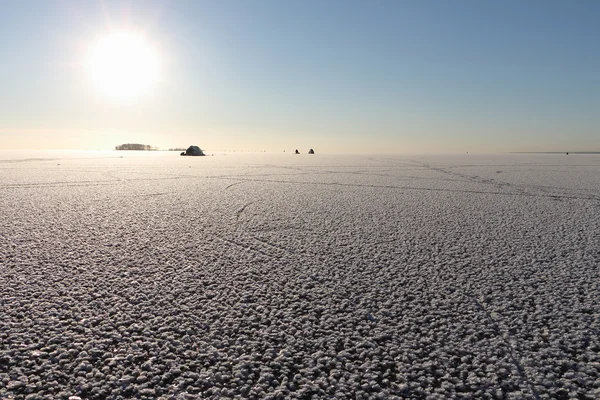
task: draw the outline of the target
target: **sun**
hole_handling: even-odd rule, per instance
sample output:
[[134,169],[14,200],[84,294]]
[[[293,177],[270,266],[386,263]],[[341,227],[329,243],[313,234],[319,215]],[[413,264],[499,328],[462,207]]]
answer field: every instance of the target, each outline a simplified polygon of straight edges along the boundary
[[89,48],[88,65],[93,84],[97,91],[110,98],[121,100],[134,100],[150,92],[158,77],[158,59],[156,51],[147,41],[144,36],[129,32],[124,31],[120,32],[114,32],[102,38]]

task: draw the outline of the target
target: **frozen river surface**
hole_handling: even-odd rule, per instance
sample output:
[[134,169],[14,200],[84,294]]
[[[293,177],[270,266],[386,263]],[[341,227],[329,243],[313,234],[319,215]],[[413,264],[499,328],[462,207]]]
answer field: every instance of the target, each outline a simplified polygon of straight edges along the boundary
[[237,154],[192,158],[169,153],[2,153],[0,160],[0,399],[46,399],[207,398],[334,399],[453,398],[600,398],[600,155],[531,155],[423,157]]

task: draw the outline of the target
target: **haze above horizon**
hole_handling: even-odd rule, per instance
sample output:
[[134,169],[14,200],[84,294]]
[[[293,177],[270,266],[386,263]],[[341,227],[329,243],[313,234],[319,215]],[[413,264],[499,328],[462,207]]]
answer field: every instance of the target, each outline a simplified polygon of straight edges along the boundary
[[600,45],[600,2],[532,1],[481,2],[468,0],[454,2],[364,1],[347,0],[282,2],[273,0],[253,1],[117,1],[77,2],[25,0],[0,4],[0,149],[112,149],[121,143],[144,143],[162,148],[183,147],[193,144],[212,149],[268,149],[313,148],[319,152],[419,153],[600,151]]

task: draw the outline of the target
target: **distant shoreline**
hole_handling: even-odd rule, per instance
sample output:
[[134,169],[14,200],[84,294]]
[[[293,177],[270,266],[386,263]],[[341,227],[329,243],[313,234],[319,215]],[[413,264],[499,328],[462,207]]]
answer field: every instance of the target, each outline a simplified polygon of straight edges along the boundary
[[572,154],[600,154],[600,151],[566,151],[560,152],[556,151],[558,152],[509,152],[509,154],[567,154],[565,153]]

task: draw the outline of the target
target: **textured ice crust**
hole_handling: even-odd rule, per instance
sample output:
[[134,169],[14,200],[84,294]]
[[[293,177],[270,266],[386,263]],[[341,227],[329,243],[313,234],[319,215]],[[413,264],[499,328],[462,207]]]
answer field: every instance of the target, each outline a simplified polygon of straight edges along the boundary
[[458,398],[600,398],[600,156],[527,155],[434,157],[243,155],[185,158],[173,153],[106,153],[0,156],[0,398],[47,399],[206,398],[331,399]]

